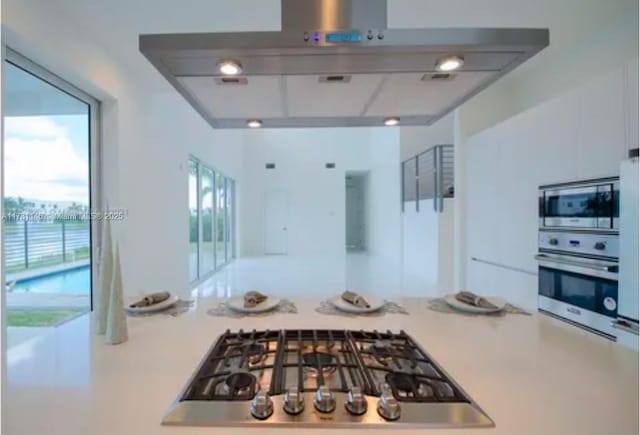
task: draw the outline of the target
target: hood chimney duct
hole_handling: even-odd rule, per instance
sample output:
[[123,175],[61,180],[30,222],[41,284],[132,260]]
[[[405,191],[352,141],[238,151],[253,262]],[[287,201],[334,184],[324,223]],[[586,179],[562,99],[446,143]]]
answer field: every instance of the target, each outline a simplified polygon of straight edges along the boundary
[[387,0],[281,0],[282,31],[342,30],[381,30],[387,28]]

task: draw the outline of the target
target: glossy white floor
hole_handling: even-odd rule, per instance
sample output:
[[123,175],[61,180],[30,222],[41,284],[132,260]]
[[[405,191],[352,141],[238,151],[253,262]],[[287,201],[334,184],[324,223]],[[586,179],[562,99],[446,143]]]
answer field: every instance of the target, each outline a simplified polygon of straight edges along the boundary
[[435,294],[432,289],[407,291],[403,286],[399,266],[386,258],[372,256],[364,252],[354,252],[330,257],[314,257],[274,256],[243,258],[236,260],[194,290],[194,295],[202,297],[226,297],[252,289],[258,290],[284,297],[298,297],[302,295],[310,297],[320,297],[332,295],[347,288],[387,297],[404,296],[427,297]]

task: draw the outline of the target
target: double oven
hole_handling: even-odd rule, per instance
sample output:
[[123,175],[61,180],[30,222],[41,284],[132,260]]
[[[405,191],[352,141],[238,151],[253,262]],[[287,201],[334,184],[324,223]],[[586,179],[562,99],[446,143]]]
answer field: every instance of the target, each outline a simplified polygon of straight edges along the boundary
[[619,243],[618,227],[619,209],[619,178],[602,179],[543,186],[539,187],[539,218],[538,251],[536,258],[538,262],[538,294],[539,310],[614,340],[615,332],[612,325],[618,316],[618,297]]

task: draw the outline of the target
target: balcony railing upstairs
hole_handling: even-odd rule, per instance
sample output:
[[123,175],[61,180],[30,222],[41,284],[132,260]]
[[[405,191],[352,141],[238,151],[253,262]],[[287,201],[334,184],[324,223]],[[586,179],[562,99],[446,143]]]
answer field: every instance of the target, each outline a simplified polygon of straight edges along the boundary
[[454,152],[453,145],[437,145],[407,160],[402,163],[402,210],[404,211],[406,205],[411,202],[415,202],[416,211],[420,211],[420,200],[433,199],[433,211],[442,213],[443,207],[443,198],[454,197]]

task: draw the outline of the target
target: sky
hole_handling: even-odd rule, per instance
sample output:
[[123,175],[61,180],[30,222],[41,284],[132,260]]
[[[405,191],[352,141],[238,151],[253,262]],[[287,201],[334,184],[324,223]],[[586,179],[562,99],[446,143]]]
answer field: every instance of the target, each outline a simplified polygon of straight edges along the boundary
[[26,199],[40,201],[74,202],[88,206],[89,198],[89,145],[88,132],[89,127],[88,114],[80,115],[34,116],[5,116],[5,197],[22,197]]

